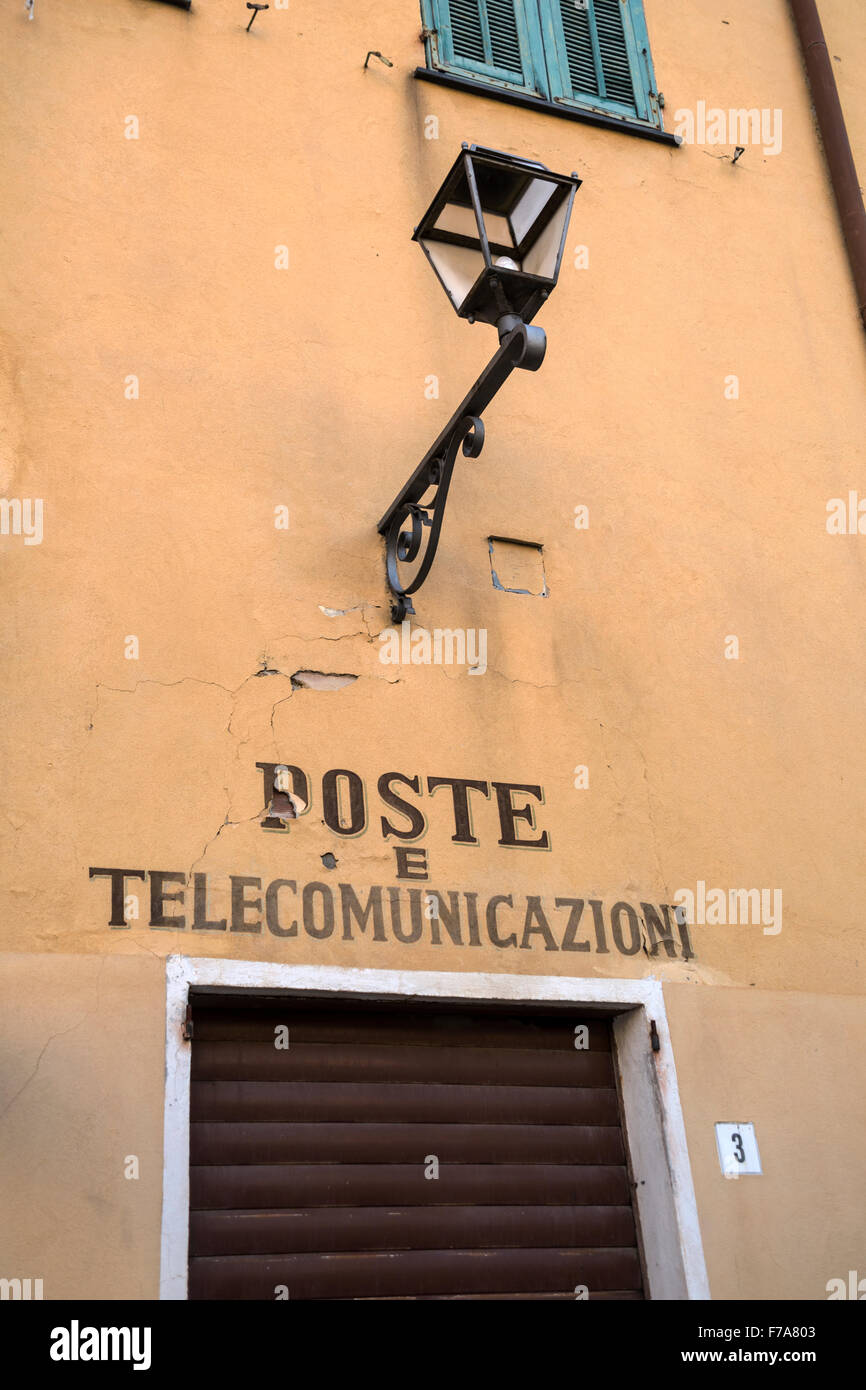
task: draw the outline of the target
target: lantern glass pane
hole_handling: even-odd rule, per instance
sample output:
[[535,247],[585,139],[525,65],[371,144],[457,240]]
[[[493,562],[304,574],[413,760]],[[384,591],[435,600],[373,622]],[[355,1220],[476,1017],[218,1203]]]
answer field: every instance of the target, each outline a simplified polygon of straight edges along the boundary
[[442,242],[423,239],[422,244],[443,283],[455,309],[459,311],[469,291],[475,283],[484,266],[484,261],[479,249],[457,246]]
[[562,203],[532,246],[526,253],[523,260],[523,270],[528,273],[554,281],[557,274],[557,261],[570,206],[569,198],[565,198]]
[[[476,219],[472,208],[447,203],[434,224],[436,230],[458,233],[475,238],[478,236]],[[505,217],[484,211],[484,223],[488,241],[511,246],[515,244],[511,235],[508,221]]]
[[529,229],[544,209],[556,190],[557,185],[542,178],[533,178],[528,183],[526,188],[512,210],[511,219],[518,245],[521,242]]
[[488,243],[495,243],[511,247],[517,246],[507,218],[503,216],[484,211],[484,222]]

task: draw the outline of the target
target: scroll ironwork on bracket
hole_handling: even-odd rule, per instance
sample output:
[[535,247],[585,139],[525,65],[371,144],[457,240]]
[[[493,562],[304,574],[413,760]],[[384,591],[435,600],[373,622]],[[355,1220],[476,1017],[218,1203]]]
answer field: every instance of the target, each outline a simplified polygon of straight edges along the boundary
[[[481,415],[515,368],[532,371],[539,369],[546,351],[545,331],[513,317],[501,337],[500,347],[378,524],[378,531],[385,539],[388,584],[393,596],[391,620],[398,624],[415,611],[411,597],[426,580],[437,551],[455,460],[462,446],[463,456],[477,459],[484,445],[485,431]],[[411,565],[421,556],[420,563],[412,574],[401,578],[400,566]]]

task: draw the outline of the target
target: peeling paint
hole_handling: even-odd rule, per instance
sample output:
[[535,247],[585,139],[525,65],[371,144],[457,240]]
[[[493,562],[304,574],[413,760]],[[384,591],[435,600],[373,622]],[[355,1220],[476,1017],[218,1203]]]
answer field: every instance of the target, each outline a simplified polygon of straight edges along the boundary
[[319,671],[301,670],[294,673],[291,678],[293,689],[304,689],[324,691],[338,690],[356,681],[359,677],[355,674],[337,673],[324,673]]

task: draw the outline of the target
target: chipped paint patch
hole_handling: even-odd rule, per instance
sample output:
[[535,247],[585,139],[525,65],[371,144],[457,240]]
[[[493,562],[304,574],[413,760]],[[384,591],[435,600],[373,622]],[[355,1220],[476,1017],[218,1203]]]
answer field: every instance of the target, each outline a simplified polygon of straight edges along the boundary
[[293,689],[304,689],[324,691],[338,690],[354,682],[359,678],[356,674],[341,673],[325,673],[317,671],[302,670],[294,673],[291,679]]
[[531,596],[548,597],[550,592],[547,585],[543,559],[543,548],[541,544],[491,535],[488,539],[488,545],[493,586],[501,591]]

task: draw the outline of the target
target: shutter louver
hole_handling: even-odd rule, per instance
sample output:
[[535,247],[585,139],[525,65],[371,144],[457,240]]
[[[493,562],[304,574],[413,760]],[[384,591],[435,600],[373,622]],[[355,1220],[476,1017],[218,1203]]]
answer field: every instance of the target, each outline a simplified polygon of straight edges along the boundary
[[525,53],[515,0],[439,0],[439,12],[447,27],[454,61],[464,68],[482,75],[525,84]]
[[455,55],[479,63],[484,63],[486,59],[483,32],[479,4],[479,0],[449,0],[449,6],[453,47]]
[[588,10],[576,7],[573,0],[560,0],[560,4],[570,78],[575,93],[597,95],[599,90],[596,74]]
[[573,96],[594,96],[606,102],[613,102],[635,109],[636,105],[621,0],[588,0],[587,7],[575,5],[575,0],[558,0],[570,82]]
[[522,65],[519,40],[516,20],[514,0],[486,0],[487,15],[492,53],[492,59],[496,66],[516,72],[522,72]]
[[594,10],[601,56],[605,93],[608,99],[634,107],[635,99],[621,9],[620,0],[594,0]]

